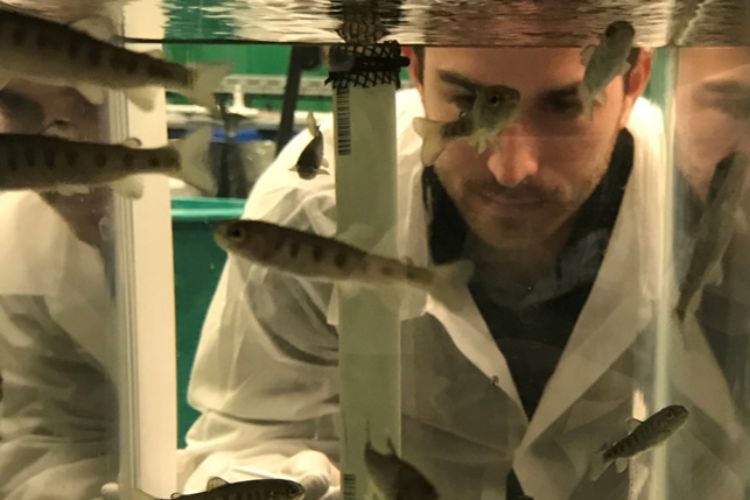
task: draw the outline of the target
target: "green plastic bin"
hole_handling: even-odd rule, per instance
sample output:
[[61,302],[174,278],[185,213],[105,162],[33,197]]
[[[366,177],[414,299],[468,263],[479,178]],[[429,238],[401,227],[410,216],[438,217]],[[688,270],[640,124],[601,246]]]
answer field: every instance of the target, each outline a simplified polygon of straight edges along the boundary
[[202,327],[208,307],[214,292],[226,259],[226,253],[214,243],[212,233],[212,222],[240,217],[244,209],[245,199],[193,198],[173,198],[171,203],[174,253],[174,269],[176,312],[177,346],[178,446],[182,449],[185,445],[185,434],[199,414],[187,404],[187,391],[190,374]]

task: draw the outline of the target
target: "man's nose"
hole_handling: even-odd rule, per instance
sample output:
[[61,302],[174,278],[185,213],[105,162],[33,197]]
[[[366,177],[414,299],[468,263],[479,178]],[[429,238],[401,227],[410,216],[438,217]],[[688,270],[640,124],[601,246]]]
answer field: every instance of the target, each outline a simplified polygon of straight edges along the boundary
[[538,170],[538,147],[536,138],[517,124],[513,124],[497,136],[489,145],[490,155],[487,161],[487,166],[493,176],[500,185],[511,188],[517,186],[529,177],[535,175]]

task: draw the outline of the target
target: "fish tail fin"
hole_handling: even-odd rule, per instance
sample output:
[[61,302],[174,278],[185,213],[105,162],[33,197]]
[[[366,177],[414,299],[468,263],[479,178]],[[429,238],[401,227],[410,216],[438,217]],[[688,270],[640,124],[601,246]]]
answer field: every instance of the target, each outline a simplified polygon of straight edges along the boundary
[[422,117],[418,117],[413,120],[413,127],[416,132],[423,140],[421,151],[421,160],[424,166],[432,165],[442,152],[445,146],[445,141],[441,132],[442,128],[442,124]]
[[433,269],[434,277],[430,292],[435,298],[449,308],[454,310],[459,309],[462,301],[462,294],[474,271],[474,266],[472,262],[468,260],[460,260],[452,263],[437,266]]
[[628,465],[628,459],[626,458],[618,458],[615,462],[615,467],[617,472],[620,473],[624,472],[627,469]]
[[181,170],[176,175],[189,184],[198,188],[206,193],[214,194],[216,187],[216,183],[208,164],[208,153],[212,134],[212,130],[210,126],[206,126],[200,128],[184,138],[177,141],[175,147],[180,157]]
[[593,117],[594,97],[590,90],[586,85],[582,83],[578,87],[578,96],[582,104],[582,113],[585,118],[589,121],[591,121]]
[[227,63],[211,64],[203,63],[192,66],[194,77],[193,83],[190,88],[185,90],[185,96],[195,103],[205,107],[210,110],[215,109],[214,91],[218,88],[222,81],[231,71],[232,65]]
[[317,123],[312,112],[308,112],[308,114],[306,120],[306,126],[309,133],[310,133],[314,138],[317,132],[318,128],[318,127]]
[[609,461],[605,460],[603,450],[599,450],[591,455],[589,462],[589,477],[592,482],[597,481],[601,476],[609,465]]

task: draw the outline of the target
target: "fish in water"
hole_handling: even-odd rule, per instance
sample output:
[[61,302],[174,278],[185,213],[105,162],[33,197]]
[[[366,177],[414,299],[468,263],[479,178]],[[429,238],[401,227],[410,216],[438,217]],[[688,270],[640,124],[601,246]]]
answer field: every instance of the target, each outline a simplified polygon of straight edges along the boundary
[[464,259],[450,264],[431,267],[420,267],[410,263],[369,253],[335,239],[323,237],[315,234],[256,220],[235,220],[220,223],[214,233],[215,240],[220,247],[229,252],[261,264],[298,275],[330,281],[356,282],[366,285],[383,285],[403,283],[409,284],[427,292],[450,308],[457,307],[462,301],[457,291],[465,287],[473,272],[473,263]]
[[672,405],[664,408],[642,422],[632,419],[636,426],[627,436],[597,452],[592,459],[590,471],[590,479],[597,480],[610,464],[614,461],[617,472],[621,473],[626,469],[629,459],[640,453],[650,449],[662,443],[684,425],[688,417],[689,413],[687,409],[680,405]]
[[323,157],[324,144],[322,134],[313,114],[309,113],[307,117],[307,130],[313,138],[305,148],[300,155],[296,165],[289,170],[296,170],[300,178],[309,180],[320,174],[328,174],[325,170],[321,170],[321,166],[328,167],[327,161]]
[[[181,495],[177,494],[172,495],[170,499],[191,500],[225,500],[229,499],[246,500],[302,500],[306,489],[299,483],[284,479],[261,479],[230,483],[218,477],[210,478],[205,492]],[[140,490],[136,490],[136,500],[160,500]]]
[[0,134],[0,190],[15,190],[58,191],[64,194],[74,194],[93,186],[109,185],[114,191],[131,198],[139,198],[142,193],[142,183],[131,174],[160,173],[180,177],[188,183],[210,193],[214,191],[214,180],[206,162],[211,132],[210,127],[203,127],[185,138],[161,148],[136,148],[139,142],[132,138],[122,145],[114,145],[75,141],[59,137],[21,134]]
[[102,104],[105,96],[104,88],[121,89],[139,107],[145,110],[153,109],[155,96],[164,88],[182,94],[198,104],[212,109],[214,105],[213,91],[230,71],[230,64],[201,64],[190,67],[166,61],[148,54],[134,52],[94,37],[72,25],[66,25],[27,14],[15,9],[1,8],[0,16],[0,87],[13,78],[21,78],[47,84],[74,87],[88,100],[94,104]]
[[605,100],[605,91],[610,82],[618,76],[625,74],[631,68],[628,59],[632,49],[635,33],[633,26],[628,21],[618,21],[609,25],[601,39],[599,45],[590,45],[584,48],[581,54],[581,60],[585,68],[584,77],[578,88],[578,96],[582,104],[583,114],[590,122],[593,116],[594,103],[603,104]]
[[432,165],[442,152],[448,142],[454,139],[466,137],[471,145],[475,148],[478,154],[482,154],[489,143],[511,123],[515,120],[518,115],[520,107],[520,93],[516,89],[501,85],[478,88],[472,98],[471,109],[462,111],[456,120],[449,122],[440,122],[421,117],[414,118],[413,124],[415,131],[422,137],[421,162],[427,166]]
[[390,453],[383,454],[374,449],[369,438],[365,447],[364,458],[366,466],[372,482],[380,497],[384,500],[433,500],[438,498],[437,492],[432,484],[425,478],[423,474],[412,465],[399,457],[392,442],[389,437],[388,442]]

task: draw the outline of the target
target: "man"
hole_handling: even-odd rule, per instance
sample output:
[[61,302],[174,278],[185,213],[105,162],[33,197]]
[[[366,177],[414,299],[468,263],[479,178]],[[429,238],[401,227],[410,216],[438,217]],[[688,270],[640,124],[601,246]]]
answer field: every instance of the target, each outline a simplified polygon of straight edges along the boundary
[[[541,499],[644,498],[662,475],[633,460],[627,473],[617,474],[612,466],[597,482],[589,479],[590,458],[604,445],[628,433],[625,422],[632,415],[642,419],[657,410],[655,344],[663,276],[668,275],[663,257],[665,172],[663,129],[659,110],[640,98],[650,75],[651,55],[637,50],[630,71],[607,86],[605,103],[596,108],[591,123],[583,118],[575,87],[585,72],[577,49],[428,48],[411,54],[410,72],[418,90],[400,93],[397,102],[399,220],[408,226],[407,256],[419,263],[438,263],[468,256],[478,267],[459,313],[430,302],[421,317],[402,323],[403,455],[432,481],[442,499],[531,498]],[[309,485],[307,498],[339,498],[335,422],[338,410],[336,329],[325,320],[332,289],[230,257],[208,315],[192,375],[190,402],[203,413],[190,431],[184,456],[188,491],[198,489],[214,473],[233,481],[263,474],[288,474]],[[496,138],[498,147],[477,156],[465,140],[451,141],[433,166],[419,164],[420,141],[410,124],[415,115],[443,121],[454,120],[476,84],[513,86],[522,94],[520,117]],[[288,171],[306,142],[300,137],[289,145],[257,185],[248,202],[245,216],[329,235],[335,230],[334,183],[328,175],[304,182]],[[709,454],[692,419],[669,445],[685,457],[677,469],[699,463],[713,470],[687,492],[678,488],[673,498],[740,498],[738,479],[725,470],[724,457]],[[697,398],[688,386],[661,403],[689,403]],[[333,159],[331,123],[323,124],[327,159]],[[702,392],[724,389],[708,373]],[[705,415],[691,406],[700,423]],[[690,352],[702,361],[705,352]]]

